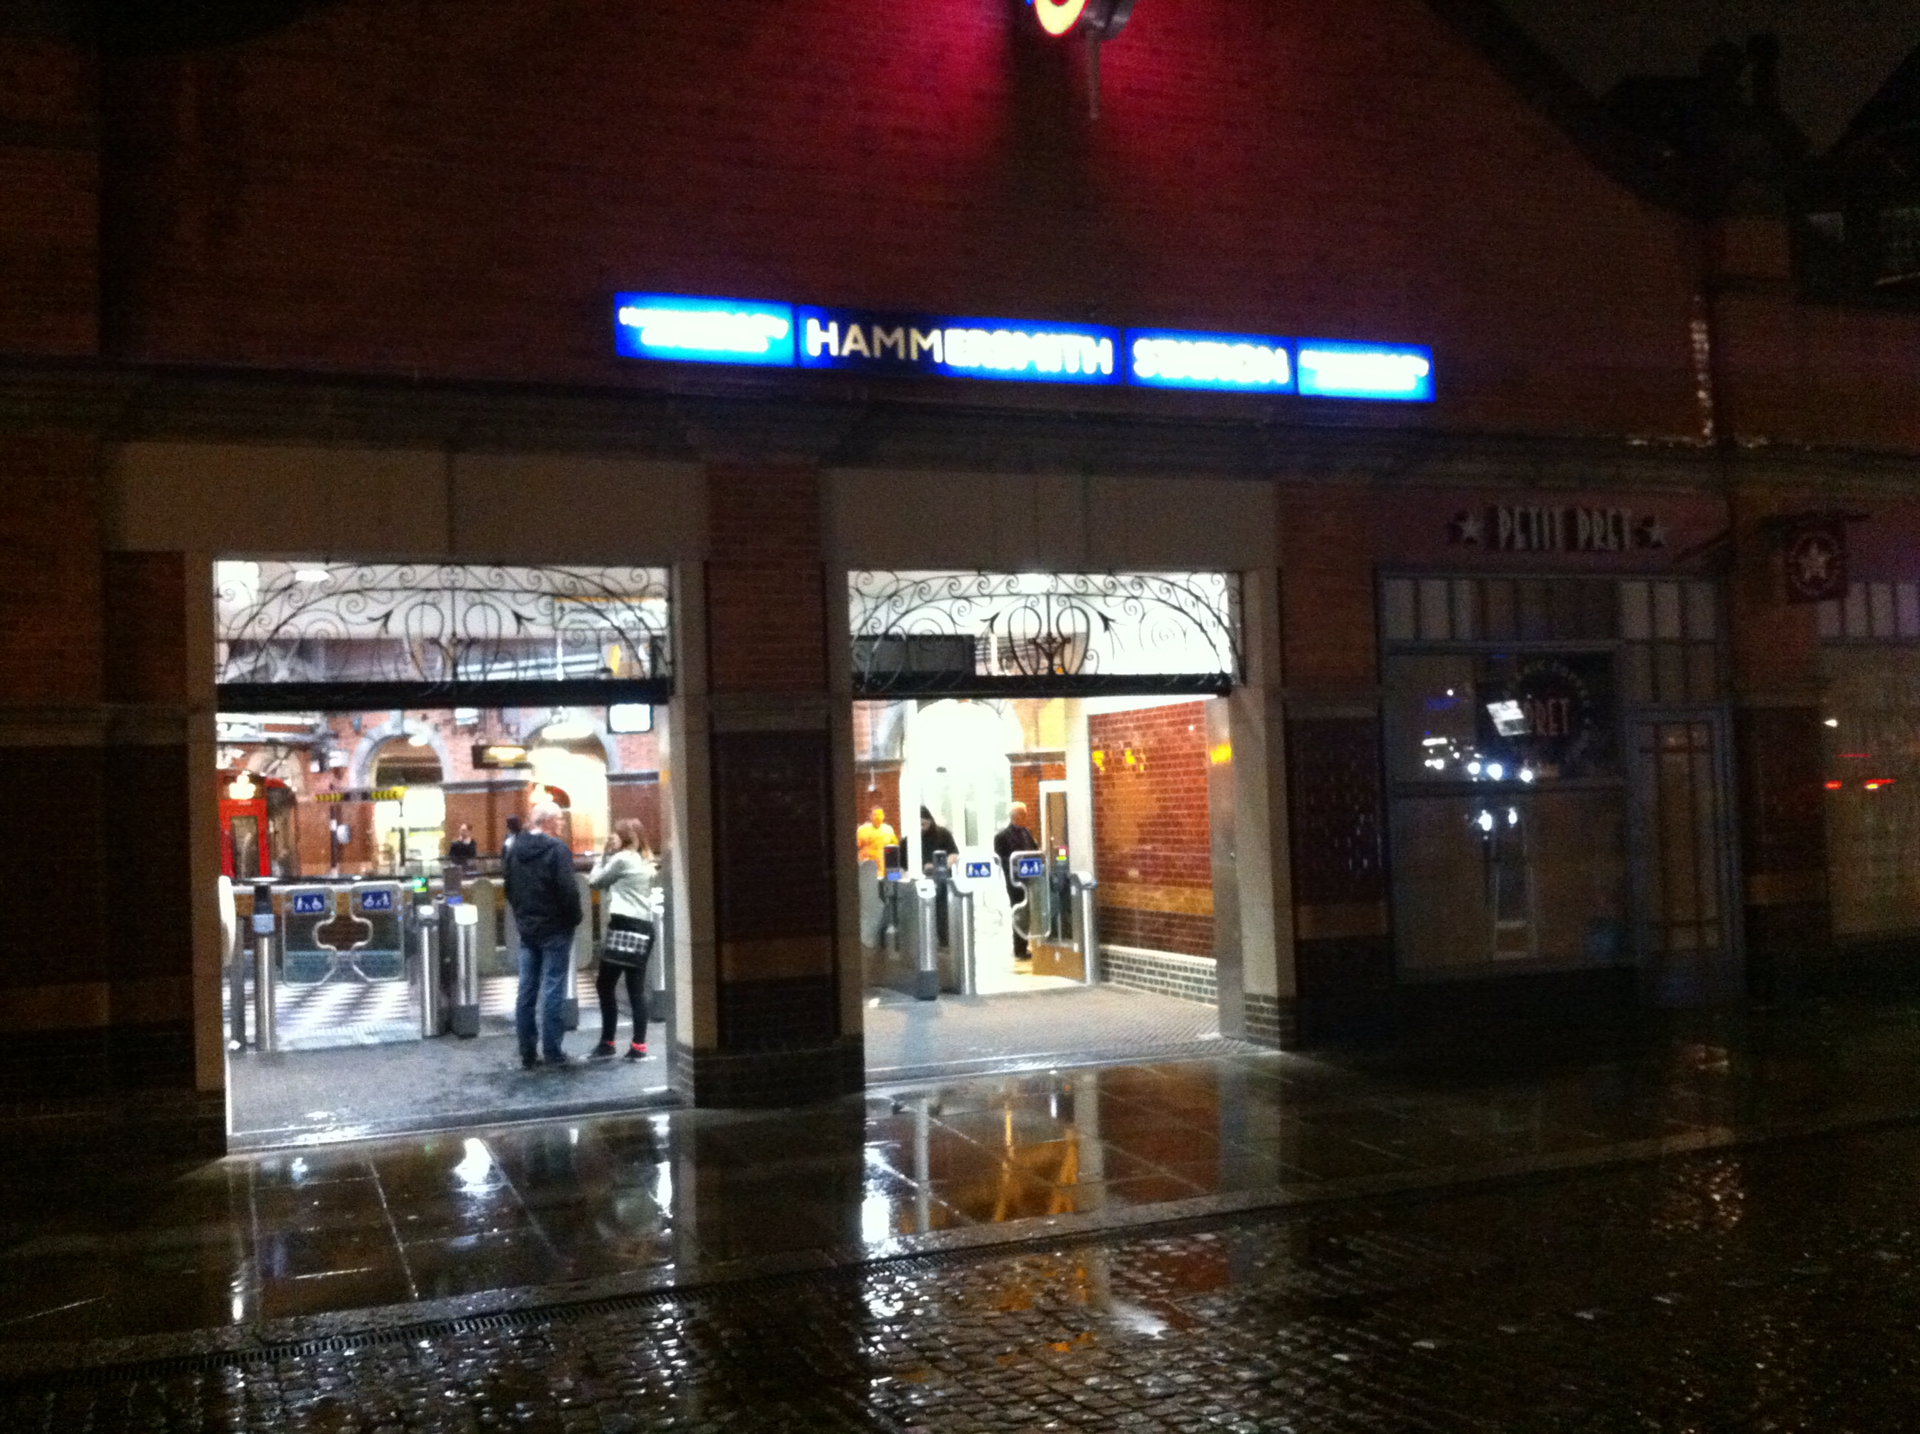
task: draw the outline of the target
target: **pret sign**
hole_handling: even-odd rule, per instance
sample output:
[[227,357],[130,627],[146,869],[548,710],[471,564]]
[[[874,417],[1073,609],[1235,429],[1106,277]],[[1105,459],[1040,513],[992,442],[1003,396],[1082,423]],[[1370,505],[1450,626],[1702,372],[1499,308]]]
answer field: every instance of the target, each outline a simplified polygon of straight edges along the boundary
[[1602,554],[1665,549],[1667,536],[1666,524],[1656,515],[1637,515],[1629,508],[1568,505],[1493,505],[1486,508],[1462,510],[1453,517],[1448,535],[1454,544],[1506,552],[1583,553]]

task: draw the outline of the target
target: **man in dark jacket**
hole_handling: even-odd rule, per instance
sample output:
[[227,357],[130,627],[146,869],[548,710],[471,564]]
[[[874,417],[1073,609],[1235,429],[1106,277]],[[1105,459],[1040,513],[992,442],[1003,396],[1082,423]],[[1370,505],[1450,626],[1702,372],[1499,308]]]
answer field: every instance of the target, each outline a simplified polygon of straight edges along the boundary
[[[561,811],[553,802],[540,802],[530,814],[528,828],[515,837],[503,857],[505,896],[513,912],[522,945],[516,1019],[522,1067],[531,1069],[542,1060],[554,1067],[567,1064],[561,1045],[563,1005],[572,971],[573,935],[583,916],[571,851],[553,833],[561,824]],[[539,1043],[536,1051],[536,1005]]]
[[[1038,841],[1026,824],[1028,810],[1024,803],[1016,801],[1010,807],[1008,825],[996,834],[993,845],[1008,892],[1010,905],[1017,905],[1022,895],[1022,885],[1014,878],[1012,858],[1013,853],[1038,850]],[[1015,960],[1029,959],[1027,938],[1016,929],[1012,932]]]
[[948,945],[948,925],[947,890],[952,858],[958,854],[958,846],[950,830],[937,823],[928,808],[920,807],[921,853],[924,875],[934,876],[936,871],[935,855],[944,855],[948,861],[941,865],[936,901],[937,942],[941,946]]

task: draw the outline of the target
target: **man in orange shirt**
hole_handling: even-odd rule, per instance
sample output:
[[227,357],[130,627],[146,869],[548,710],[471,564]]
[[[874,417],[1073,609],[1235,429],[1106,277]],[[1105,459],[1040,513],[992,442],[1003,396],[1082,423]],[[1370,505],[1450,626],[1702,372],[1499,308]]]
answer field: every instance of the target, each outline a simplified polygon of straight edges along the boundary
[[869,821],[857,828],[856,837],[859,860],[873,862],[883,878],[886,870],[885,847],[898,845],[898,835],[887,821],[884,808],[876,806],[871,809]]

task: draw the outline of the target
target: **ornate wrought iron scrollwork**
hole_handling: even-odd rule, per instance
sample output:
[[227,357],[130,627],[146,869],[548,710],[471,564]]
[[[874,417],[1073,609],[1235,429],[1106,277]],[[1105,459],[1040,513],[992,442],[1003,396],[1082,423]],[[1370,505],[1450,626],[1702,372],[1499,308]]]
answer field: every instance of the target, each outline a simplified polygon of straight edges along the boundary
[[1242,675],[1238,629],[1238,585],[1234,575],[1221,573],[1020,574],[945,572],[856,572],[850,579],[854,687],[863,694],[1059,691],[1222,691]]
[[489,687],[527,690],[585,684],[658,685],[670,678],[666,574],[658,569],[379,564],[221,563],[216,572],[220,685],[232,688],[323,687],[462,692]]

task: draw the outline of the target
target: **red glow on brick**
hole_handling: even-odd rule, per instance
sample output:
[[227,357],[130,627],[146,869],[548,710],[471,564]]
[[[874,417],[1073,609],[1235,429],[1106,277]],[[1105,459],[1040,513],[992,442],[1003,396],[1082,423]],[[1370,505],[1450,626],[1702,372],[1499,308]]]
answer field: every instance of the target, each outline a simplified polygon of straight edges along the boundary
[[1826,790],[1842,790],[1845,784],[1839,780],[1829,780],[1824,783]]
[[1868,780],[1863,785],[1865,790],[1874,791],[1893,784],[1893,779],[1886,778]]
[[1077,22],[1085,8],[1086,0],[1033,0],[1036,15],[1043,30],[1050,35],[1058,36],[1067,33]]

